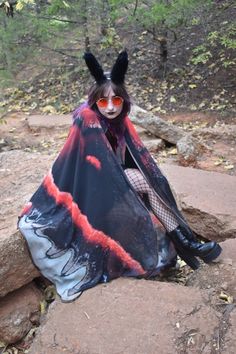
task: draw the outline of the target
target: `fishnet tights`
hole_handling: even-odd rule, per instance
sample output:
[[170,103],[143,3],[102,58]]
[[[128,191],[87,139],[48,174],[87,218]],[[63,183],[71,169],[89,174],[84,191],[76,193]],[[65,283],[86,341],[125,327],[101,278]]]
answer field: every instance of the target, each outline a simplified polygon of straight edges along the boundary
[[149,185],[139,170],[130,168],[129,168],[124,171],[130,183],[137,192],[141,194],[146,193],[148,196],[149,202],[154,213],[169,233],[170,232],[174,230],[174,229],[178,227],[178,223],[175,217],[172,212],[168,210],[164,204],[158,198],[156,194]]

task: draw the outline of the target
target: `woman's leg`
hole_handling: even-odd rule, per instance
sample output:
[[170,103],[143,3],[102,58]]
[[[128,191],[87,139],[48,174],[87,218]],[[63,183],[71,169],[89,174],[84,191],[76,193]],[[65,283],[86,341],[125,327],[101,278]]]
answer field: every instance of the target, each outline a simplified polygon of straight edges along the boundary
[[152,210],[161,222],[167,231],[171,239],[182,258],[194,269],[198,268],[198,263],[192,256],[188,257],[184,251],[185,249],[189,252],[194,256],[198,256],[202,259],[207,263],[208,263],[215,259],[221,252],[221,247],[217,243],[213,241],[203,244],[197,241],[194,237],[190,238],[188,236],[184,235],[174,215],[161,201],[153,190],[149,185],[139,170],[135,169],[127,169],[124,171],[130,183],[133,187],[138,193],[147,193]]
[[149,185],[139,170],[129,168],[124,171],[130,183],[137,192],[141,194],[145,192],[148,196],[149,202],[154,213],[166,229],[169,232],[173,231],[179,225],[175,217],[172,212],[167,209],[166,207],[157,196],[155,192],[153,190]]

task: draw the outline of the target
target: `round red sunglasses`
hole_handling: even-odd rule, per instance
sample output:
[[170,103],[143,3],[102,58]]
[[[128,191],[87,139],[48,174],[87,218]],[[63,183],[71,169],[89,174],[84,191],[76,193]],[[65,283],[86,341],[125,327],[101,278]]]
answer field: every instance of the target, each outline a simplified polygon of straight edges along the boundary
[[[109,98],[101,98],[96,102],[98,107],[101,108],[107,108],[109,102]],[[122,101],[124,101],[122,97],[118,96],[113,96],[115,97],[111,97],[111,99],[110,99],[113,105],[118,107],[119,106],[124,102]]]

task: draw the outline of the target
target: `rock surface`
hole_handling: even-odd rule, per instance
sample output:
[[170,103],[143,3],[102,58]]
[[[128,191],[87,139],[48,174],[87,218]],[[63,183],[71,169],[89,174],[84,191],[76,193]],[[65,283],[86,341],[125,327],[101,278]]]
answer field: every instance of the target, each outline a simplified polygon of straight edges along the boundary
[[36,131],[40,130],[41,129],[51,129],[64,128],[68,128],[71,126],[72,122],[72,116],[70,115],[44,115],[46,116],[40,115],[32,115],[28,117],[28,125],[31,130]]
[[39,324],[39,319],[40,315],[39,310],[39,305],[42,295],[39,291],[32,283],[13,292],[6,297],[0,299],[0,341],[7,343],[14,343],[18,341],[24,337],[34,324]]
[[35,191],[52,162],[52,156],[45,156],[35,153],[33,154],[15,150],[17,151],[4,152],[0,154],[0,197],[1,201],[0,210],[0,297],[28,283],[39,274],[33,265],[28,253],[25,241],[19,232],[17,232],[17,221],[23,206],[30,198]]
[[228,315],[227,311],[225,314],[225,318],[227,321],[226,325],[224,324],[225,327],[222,326],[222,328],[221,332],[223,332],[223,330],[227,329],[227,332],[225,336],[224,353],[227,354],[233,354],[235,353],[236,343],[235,337],[236,319],[236,310],[234,307],[234,310],[230,313]]
[[32,281],[32,280],[40,275],[38,271],[35,267],[32,262],[27,248],[26,243],[23,238],[19,231],[8,234],[0,236],[0,298],[4,296],[8,293]]
[[214,172],[209,172],[191,168],[187,168],[178,166],[164,164],[160,167],[167,177],[185,216],[193,230],[199,235],[211,240],[222,241],[228,238],[236,238],[236,195],[234,191],[236,190],[236,177]]
[[[131,279],[119,279],[107,284],[97,286],[83,293],[81,297],[73,303],[65,304],[56,301],[50,308],[45,324],[41,327],[29,354],[78,353],[104,354],[119,353],[129,354],[160,353],[170,354],[177,353],[212,353],[217,344],[215,333],[220,324],[221,314],[214,310],[207,304],[208,294],[202,291],[173,284]],[[233,332],[235,337],[235,328]]]
[[223,305],[228,303],[235,302],[236,296],[236,239],[231,239],[220,243],[222,249],[222,253],[213,263],[209,265],[204,264],[204,265],[190,275],[187,282],[187,285],[197,287],[201,289],[212,289],[212,294],[214,293],[216,296],[216,303]]

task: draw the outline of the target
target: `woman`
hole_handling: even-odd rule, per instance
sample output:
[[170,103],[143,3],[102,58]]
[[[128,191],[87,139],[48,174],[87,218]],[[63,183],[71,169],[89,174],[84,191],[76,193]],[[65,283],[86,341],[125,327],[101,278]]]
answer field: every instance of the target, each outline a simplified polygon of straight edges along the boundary
[[166,179],[158,168],[147,150],[143,145],[127,115],[130,110],[130,99],[124,85],[124,80],[128,65],[128,57],[126,52],[121,52],[118,57],[109,75],[105,74],[94,56],[90,53],[85,54],[85,61],[96,82],[89,91],[88,102],[74,112],[74,122],[65,145],[41,185],[22,212],[19,223],[19,228],[26,239],[34,262],[44,276],[51,280],[56,286],[57,290],[63,301],[71,301],[80,295],[82,291],[95,285],[123,275],[128,276],[149,277],[176,263],[176,251],[194,270],[200,266],[196,256],[208,263],[217,257],[221,251],[220,246],[214,242],[202,244],[198,242],[179,211]]

